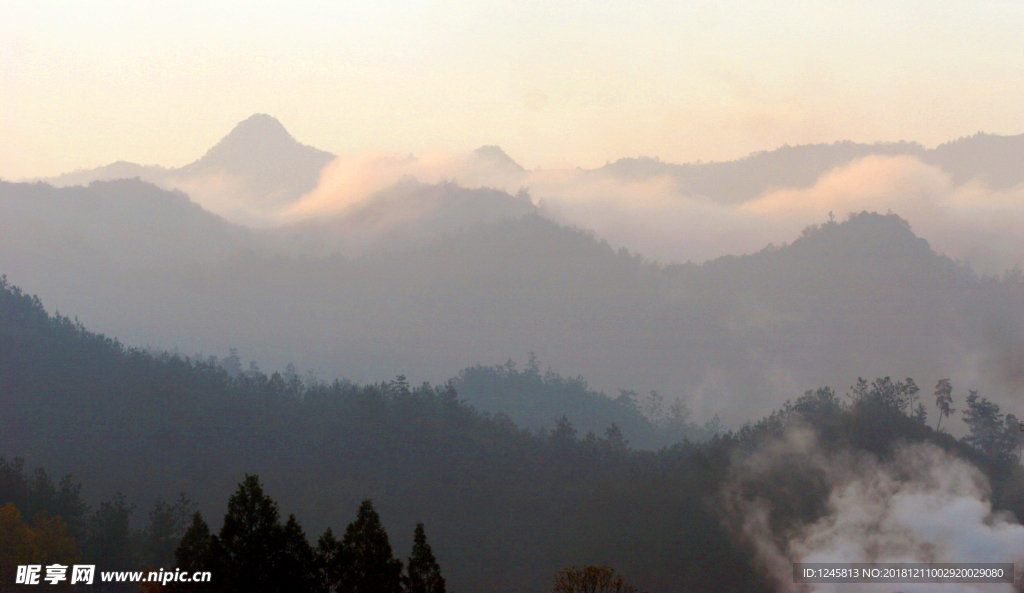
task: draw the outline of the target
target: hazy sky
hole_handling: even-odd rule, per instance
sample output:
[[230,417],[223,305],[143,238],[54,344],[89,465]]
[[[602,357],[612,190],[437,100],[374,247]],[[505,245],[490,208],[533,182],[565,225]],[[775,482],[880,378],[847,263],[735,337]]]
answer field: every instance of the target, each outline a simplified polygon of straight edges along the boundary
[[54,174],[121,160],[178,167],[197,158],[241,120],[258,111],[276,115],[300,141],[343,155],[374,148],[396,151],[463,150],[496,143],[526,166],[600,165],[623,156],[650,155],[673,161],[726,159],[788,143],[913,139],[931,145],[979,131],[1004,134],[1024,133],[1024,3],[1019,0],[797,1],[514,1],[290,2],[106,1],[74,2],[1,0],[0,5],[0,177],[11,179]]

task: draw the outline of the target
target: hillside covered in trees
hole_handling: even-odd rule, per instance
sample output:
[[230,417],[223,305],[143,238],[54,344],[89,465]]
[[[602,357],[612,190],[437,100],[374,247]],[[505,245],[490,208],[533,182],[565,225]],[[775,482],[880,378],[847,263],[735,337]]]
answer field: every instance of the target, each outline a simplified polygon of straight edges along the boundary
[[[572,376],[583,375],[593,390],[615,397],[622,390],[660,394],[667,406],[680,397],[701,425],[716,416],[732,427],[753,419],[810,385],[850,385],[857,376],[911,375],[928,384],[946,376],[973,385],[1004,406],[1012,403],[1020,374],[1014,353],[1024,344],[1024,328],[1015,312],[1024,292],[1020,274],[986,277],[934,251],[899,216],[865,213],[811,227],[793,243],[697,264],[662,265],[611,247],[589,233],[533,215],[487,222],[413,248],[358,257],[281,255],[249,229],[176,215],[188,211],[185,197],[164,194],[168,221],[192,221],[173,232],[150,233],[160,220],[89,241],[90,234],[51,230],[62,239],[57,248],[30,229],[0,236],[0,269],[10,264],[12,281],[44,297],[51,309],[74,312],[88,326],[131,343],[179,353],[226,356],[232,348],[264,369],[283,371],[290,362],[326,377],[347,377],[356,382],[380,382],[403,372],[413,380],[440,383],[477,364],[490,366],[534,352],[542,363]],[[538,420],[526,409],[496,408],[494,398],[479,407],[535,424],[571,412],[570,408]],[[60,190],[91,204],[105,194],[97,187]],[[125,193],[120,203],[129,201],[135,182],[114,182],[109,190]],[[217,241],[203,243],[205,229],[216,229]],[[150,252],[174,254],[139,264]],[[71,197],[53,194],[52,209]]]
[[[152,504],[157,497],[173,501],[182,490],[208,520],[210,532],[220,531],[225,501],[247,474],[258,474],[268,495],[312,537],[331,527],[338,534],[364,499],[372,499],[389,534],[409,534],[419,522],[427,526],[433,551],[452,590],[543,591],[560,570],[571,565],[611,565],[644,591],[774,591],[773,558],[806,555],[801,537],[833,519],[860,464],[836,471],[848,458],[895,476],[893,497],[903,488],[943,501],[954,495],[1015,514],[984,516],[966,526],[987,537],[986,525],[1004,525],[1011,538],[1021,530],[1013,516],[1024,516],[1024,485],[1020,464],[1017,420],[980,395],[941,382],[936,388],[937,409],[912,380],[857,382],[845,397],[825,388],[805,394],[758,422],[700,443],[684,440],[655,451],[637,450],[619,425],[583,434],[566,418],[544,433],[521,428],[505,415],[481,413],[460,397],[459,384],[482,401],[518,390],[559,390],[566,380],[541,376],[532,361],[524,370],[473,368],[444,386],[410,386],[403,377],[375,385],[304,380],[294,373],[266,375],[253,368],[233,375],[220,364],[129,348],[66,317],[47,314],[40,301],[5,282],[0,289],[0,394],[2,451],[5,461],[4,484],[28,482],[23,467],[44,467],[53,475],[73,474],[48,493],[51,487],[5,487],[0,505],[13,503],[30,529],[46,529],[38,509],[64,522],[64,531],[87,555],[104,516],[116,517],[124,536],[132,506],[178,517],[192,509],[189,502]],[[954,407],[967,424],[968,434],[960,440],[935,427]],[[966,476],[947,492],[926,480],[934,466]],[[120,562],[139,566],[148,543],[129,546]],[[139,534],[150,533],[158,522],[135,517],[132,524]],[[766,538],[754,539],[748,521],[760,517]],[[933,542],[921,541],[907,546],[946,553]],[[395,556],[405,557],[404,535]]]

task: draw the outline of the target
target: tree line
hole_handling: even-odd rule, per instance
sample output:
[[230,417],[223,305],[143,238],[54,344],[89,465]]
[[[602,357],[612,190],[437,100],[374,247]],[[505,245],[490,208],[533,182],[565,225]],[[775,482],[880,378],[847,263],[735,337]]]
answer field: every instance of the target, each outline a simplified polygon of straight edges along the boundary
[[348,525],[340,540],[329,527],[319,538],[315,547],[311,546],[294,513],[282,524],[278,503],[265,493],[257,476],[249,475],[228,500],[228,509],[218,534],[213,534],[200,513],[195,514],[176,551],[177,568],[189,573],[208,572],[213,576],[210,582],[201,584],[174,584],[181,591],[249,592],[254,590],[295,593],[445,593],[446,583],[426,536],[423,523],[418,523],[415,529],[411,554],[406,564],[394,557],[387,533],[371,500],[361,501],[356,519]]

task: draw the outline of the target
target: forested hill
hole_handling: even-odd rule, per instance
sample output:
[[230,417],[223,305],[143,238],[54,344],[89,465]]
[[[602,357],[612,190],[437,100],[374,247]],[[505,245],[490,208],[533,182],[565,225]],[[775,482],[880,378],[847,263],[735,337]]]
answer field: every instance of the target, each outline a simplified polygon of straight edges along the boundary
[[[858,383],[846,398],[825,389],[806,394],[754,426],[700,445],[685,443],[653,453],[633,450],[616,425],[596,434],[582,434],[567,420],[543,436],[520,430],[507,417],[482,415],[461,401],[454,387],[411,386],[402,378],[375,385],[305,382],[296,376],[245,371],[234,377],[221,365],[143,352],[89,331],[68,318],[48,315],[39,301],[2,281],[0,290],[0,457],[22,457],[56,475],[72,471],[94,501],[121,490],[145,508],[157,494],[171,500],[183,489],[218,529],[226,498],[247,473],[257,473],[285,513],[295,513],[310,535],[347,524],[360,500],[371,497],[392,534],[409,533],[416,521],[428,524],[432,545],[453,590],[544,591],[556,571],[570,565],[611,564],[644,590],[772,591],[762,542],[744,539],[745,509],[771,508],[768,525],[788,555],[802,548],[785,542],[834,510],[827,497],[875,458],[880,473],[890,464],[909,464],[902,473],[918,496],[931,496],[930,471],[964,472],[950,488],[981,483],[970,473],[980,471],[992,481],[991,499],[997,507],[1024,514],[1024,489],[1016,449],[1016,420],[985,399],[964,399],[962,386],[950,392],[969,418],[971,430],[962,443],[928,426],[937,410],[912,412],[915,401],[930,401],[908,382]],[[864,457],[851,476],[833,475],[835,467],[819,465],[824,456],[837,465],[851,454]],[[801,441],[810,429],[821,444],[776,456],[772,451]],[[763,449],[773,463],[746,460]],[[1004,525],[1006,517],[995,517],[991,529]],[[959,496],[990,496],[974,489]],[[1019,526],[999,532],[1011,539]],[[943,462],[940,468],[928,465],[932,456]]]
[[164,190],[137,179],[122,179],[114,181],[96,181],[86,187],[57,188],[41,183],[11,183],[0,180],[0,249],[6,273],[17,276],[48,275],[58,277],[87,272],[103,273],[107,266],[134,268],[170,267],[188,263],[219,261],[243,251],[260,250],[263,242],[252,229],[229,223],[192,202],[183,192]]
[[[654,389],[669,402],[682,397],[701,424],[717,415],[732,426],[757,417],[809,385],[850,385],[858,375],[908,374],[930,383],[950,374],[975,385],[1005,406],[1013,402],[1016,355],[1024,341],[1017,308],[1024,291],[1019,275],[989,280],[931,250],[899,216],[864,213],[809,229],[795,242],[742,257],[724,257],[702,264],[662,266],[608,246],[584,231],[564,227],[535,215],[487,223],[418,248],[349,258],[339,256],[293,257],[245,254],[214,263],[130,269],[102,261],[53,260],[53,266],[22,267],[10,280],[38,291],[53,309],[73,312],[90,326],[134,344],[225,356],[232,347],[264,368],[282,369],[290,362],[328,377],[343,376],[362,382],[382,381],[404,372],[417,381],[441,382],[476,364],[495,365],[512,358],[522,362],[532,350],[543,363],[569,375],[586,377],[592,388],[615,397],[621,388],[645,395]],[[16,243],[2,257],[17,259]]]
[[56,187],[42,183],[12,183],[0,180],[0,266],[10,275],[56,283],[58,287],[76,274],[105,273],[104,265],[113,264],[131,270],[147,270],[189,265],[206,265],[235,258],[246,253],[274,256],[316,257],[406,250],[424,245],[437,238],[456,235],[483,223],[518,217],[537,212],[527,193],[515,196],[491,188],[467,189],[452,183],[429,185],[407,180],[379,192],[333,216],[270,228],[255,229],[232,223],[208,211],[180,191],[164,189],[136,178],[92,182],[86,186]]
[[[0,290],[0,406],[3,410],[1,456],[22,457],[59,475],[68,471],[88,484],[91,495],[106,498],[117,489],[145,505],[157,494],[169,499],[182,490],[197,502],[206,517],[217,517],[227,496],[247,473],[258,473],[283,508],[298,515],[310,534],[345,525],[361,499],[372,498],[392,533],[404,533],[420,520],[431,527],[432,544],[454,590],[542,591],[559,568],[595,559],[614,561],[643,582],[672,583],[700,577],[664,563],[664,537],[677,544],[671,555],[691,567],[713,550],[724,566],[743,562],[710,512],[698,504],[702,491],[662,490],[666,477],[653,477],[642,488],[657,501],[653,509],[637,506],[626,480],[635,462],[622,433],[613,425],[598,435],[579,435],[567,421],[548,437],[537,437],[516,427],[507,417],[481,415],[461,401],[453,388],[412,387],[400,380],[365,387],[345,382],[306,385],[296,377],[245,372],[233,379],[222,366],[129,349],[64,317],[48,316],[39,301],[4,283]],[[693,525],[693,531],[657,533],[650,511],[671,512]],[[723,571],[715,577],[736,592],[760,581],[752,572]],[[607,538],[620,529],[635,545],[623,547]],[[686,541],[695,532],[704,533],[700,542]],[[637,513],[636,521],[618,522]]]

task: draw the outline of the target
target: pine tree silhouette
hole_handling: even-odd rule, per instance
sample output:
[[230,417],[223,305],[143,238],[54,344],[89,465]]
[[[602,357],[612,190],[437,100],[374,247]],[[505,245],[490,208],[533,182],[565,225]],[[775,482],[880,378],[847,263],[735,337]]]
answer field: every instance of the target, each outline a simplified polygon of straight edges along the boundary
[[404,588],[406,593],[446,593],[446,587],[445,580],[441,574],[440,567],[434,556],[425,534],[423,523],[418,523],[415,530],[413,548],[408,562],[407,575],[404,581]]
[[402,561],[394,558],[387,534],[370,500],[364,500],[360,506],[356,520],[347,527],[342,543],[344,553],[348,560],[348,566],[343,574],[341,591],[348,593],[400,593],[401,587]]

